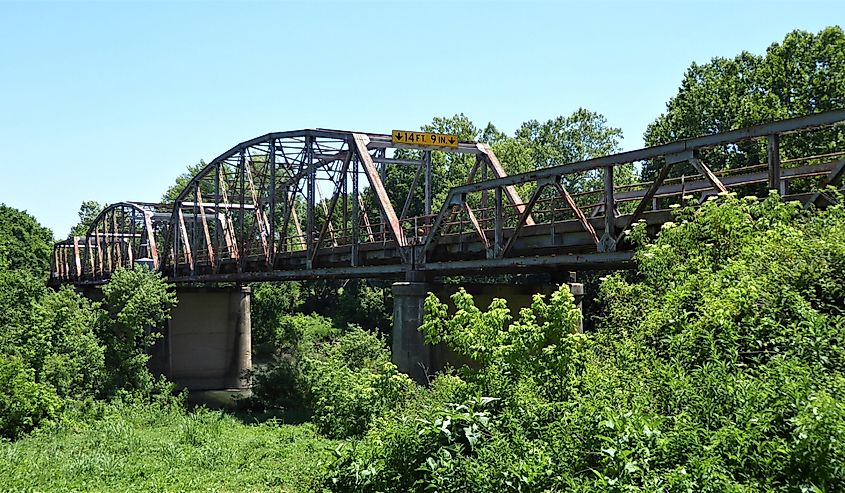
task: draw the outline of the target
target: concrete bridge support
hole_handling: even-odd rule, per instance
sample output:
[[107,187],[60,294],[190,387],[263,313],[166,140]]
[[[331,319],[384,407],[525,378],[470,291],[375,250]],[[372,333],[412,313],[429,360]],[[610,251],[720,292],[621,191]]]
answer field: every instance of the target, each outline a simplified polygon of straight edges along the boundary
[[250,383],[243,373],[252,369],[251,343],[250,294],[249,287],[209,288],[177,287],[178,304],[174,309],[163,336],[152,350],[151,367],[154,372],[163,374],[176,383],[191,390],[241,389],[249,387]]
[[[449,302],[449,298],[459,289],[455,286],[447,286],[425,282],[397,282],[392,285],[394,301],[394,324],[392,336],[392,360],[399,370],[407,374],[420,384],[426,384],[429,376],[441,370],[447,365],[458,366],[472,363],[461,358],[444,345],[432,346],[425,344],[423,334],[419,331],[424,315],[424,302],[429,292],[433,292],[441,301]],[[556,286],[548,285],[542,286],[503,284],[477,284],[464,286],[467,292],[473,295],[476,306],[483,310],[488,308],[494,298],[505,298],[512,313],[516,318],[520,309],[531,305],[534,293],[540,293],[549,295],[556,290]],[[581,309],[584,291],[583,284],[573,282],[568,284],[575,298],[576,305]]]

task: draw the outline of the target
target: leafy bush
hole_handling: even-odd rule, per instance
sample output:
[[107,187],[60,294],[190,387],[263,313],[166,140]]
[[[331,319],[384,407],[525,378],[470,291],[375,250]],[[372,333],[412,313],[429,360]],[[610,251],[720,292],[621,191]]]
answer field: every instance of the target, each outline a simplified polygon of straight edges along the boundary
[[120,391],[147,393],[152,389],[153,379],[146,365],[149,357],[145,350],[160,336],[159,330],[170,315],[170,310],[176,305],[176,294],[169,290],[160,273],[154,273],[142,268],[131,270],[118,268],[111,277],[110,282],[103,286],[103,309],[98,327],[100,338],[109,349],[106,353],[106,366],[109,370],[109,388],[111,392]]
[[277,326],[274,330],[275,334],[272,338],[274,346],[274,359],[268,364],[260,366],[252,375],[253,389],[253,396],[247,404],[253,408],[268,409],[287,409],[297,407],[306,407],[305,397],[307,384],[304,380],[302,365],[303,358],[312,357],[317,345],[339,332],[328,318],[314,314],[308,315],[302,314],[282,315],[277,318]]
[[253,344],[255,349],[262,348],[266,353],[271,353],[277,348],[291,343],[284,338],[280,339],[278,330],[284,318],[288,316],[301,306],[302,300],[299,283],[295,282],[274,283],[265,282],[251,284],[251,315]]
[[400,373],[390,361],[390,353],[383,341],[369,332],[355,328],[332,341],[319,347],[317,353],[303,361],[303,372],[307,401],[313,411],[313,420],[319,431],[326,436],[339,438],[360,435],[365,431],[374,417],[403,400],[414,387],[413,382],[405,375]]
[[845,376],[842,372],[845,355],[845,210],[841,202],[820,211],[805,211],[796,203],[782,203],[776,195],[760,201],[725,195],[696,208],[680,208],[654,241],[640,224],[629,235],[638,244],[635,276],[610,275],[601,285],[603,313],[596,334],[573,334],[577,313],[565,288],[546,299],[539,297],[512,321],[504,301],[496,300],[487,311],[477,310],[469,296],[460,291],[453,300],[458,312],[449,317],[443,304],[430,297],[424,331],[431,342],[446,342],[458,353],[474,359],[481,367],[443,378],[452,392],[421,390],[401,408],[379,415],[361,440],[344,449],[325,472],[323,488],[339,491],[785,491],[840,491],[845,489]]
[[38,381],[51,384],[60,396],[67,398],[81,398],[100,395],[103,391],[105,377],[104,354],[105,350],[93,331],[97,318],[96,306],[85,298],[77,294],[69,287],[64,287],[57,292],[50,291],[33,306],[32,325],[20,333],[15,345],[16,350],[35,371]]
[[35,382],[34,370],[25,365],[18,357],[0,356],[0,386],[3,390],[0,394],[0,436],[12,439],[30,431],[42,423],[54,419],[58,416],[61,406],[61,400],[50,385]]

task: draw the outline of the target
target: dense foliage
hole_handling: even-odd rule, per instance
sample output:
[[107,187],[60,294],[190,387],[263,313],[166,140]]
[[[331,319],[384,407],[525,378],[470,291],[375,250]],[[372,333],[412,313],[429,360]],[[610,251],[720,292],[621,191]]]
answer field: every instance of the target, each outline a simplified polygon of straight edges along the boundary
[[[693,63],[686,71],[677,94],[666,104],[666,111],[649,126],[643,137],[647,145],[657,145],[684,138],[728,131],[756,124],[837,109],[845,108],[845,33],[840,26],[831,26],[815,34],[798,30],[788,33],[782,42],[772,44],[762,56],[744,52],[733,58],[716,57],[706,64]],[[785,137],[781,144],[782,159],[822,154],[841,148],[845,142],[845,134],[840,127],[816,132],[810,137]],[[764,143],[749,143],[708,151],[703,158],[711,168],[734,168],[766,162],[766,151]],[[645,179],[654,179],[662,163],[646,163],[642,172]],[[696,174],[692,168],[676,167],[676,173]]]
[[175,302],[175,295],[168,290],[160,275],[141,270],[118,270],[103,290],[103,302],[92,302],[67,286],[55,291],[45,287],[51,234],[26,213],[3,206],[0,210],[3,244],[0,254],[0,379],[5,390],[0,399],[0,437],[15,438],[41,425],[61,421],[65,410],[83,402],[118,395],[146,401],[156,391],[169,391],[166,385],[155,385],[146,365],[147,360],[146,347],[153,341]]
[[41,226],[31,215],[0,203],[0,268],[4,267],[13,270],[25,271],[36,276],[46,276],[49,269],[49,260],[52,249],[53,236],[50,230]]
[[390,361],[390,353],[383,341],[373,333],[354,327],[340,333],[329,324],[327,319],[317,316],[288,316],[281,327],[290,326],[284,332],[299,334],[295,348],[286,348],[277,360],[255,374],[253,405],[271,409],[288,409],[300,406],[307,408],[318,431],[331,438],[344,438],[364,433],[374,418],[402,401],[411,394],[415,384],[405,375],[400,373]]
[[451,316],[442,303],[430,297],[425,331],[432,342],[445,341],[458,353],[477,361],[477,367],[437,378],[431,388],[409,404],[379,416],[361,441],[353,442],[327,471],[324,488],[339,491],[841,491],[845,486],[845,379],[842,374],[845,332],[843,296],[845,288],[845,208],[841,203],[822,211],[805,212],[797,203],[782,203],[775,195],[765,200],[735,198],[729,194],[699,208],[677,209],[675,223],[668,223],[655,241],[647,238],[641,225],[630,234],[639,245],[637,278],[630,282],[615,274],[601,285],[606,314],[595,334],[577,334],[577,313],[567,289],[545,299],[539,296],[511,322],[505,302],[497,299],[486,312],[476,308],[465,292],[454,295],[455,313]]

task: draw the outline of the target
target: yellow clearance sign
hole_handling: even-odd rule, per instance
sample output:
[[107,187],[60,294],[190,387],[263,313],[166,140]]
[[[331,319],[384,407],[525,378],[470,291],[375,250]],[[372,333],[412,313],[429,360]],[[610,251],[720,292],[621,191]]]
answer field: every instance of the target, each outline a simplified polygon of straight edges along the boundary
[[392,143],[397,144],[404,144],[431,147],[440,147],[457,148],[459,141],[457,135],[442,134],[427,132],[419,132],[396,130],[392,130]]

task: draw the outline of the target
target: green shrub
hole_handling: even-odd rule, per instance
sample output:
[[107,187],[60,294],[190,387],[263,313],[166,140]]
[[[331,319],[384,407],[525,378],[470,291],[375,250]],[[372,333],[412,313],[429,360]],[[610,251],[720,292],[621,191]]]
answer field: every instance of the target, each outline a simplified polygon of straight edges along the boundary
[[[635,227],[629,237],[638,244],[635,276],[610,275],[600,286],[604,311],[595,334],[573,334],[578,315],[564,288],[547,300],[541,297],[512,320],[505,303],[497,299],[486,311],[475,308],[472,298],[460,291],[453,300],[458,310],[450,317],[442,303],[430,297],[424,331],[431,342],[444,342],[480,365],[445,378],[451,391],[420,390],[399,409],[379,414],[362,439],[345,448],[325,471],[323,488],[339,491],[709,491],[842,491],[845,487],[845,374],[845,207],[839,202],[822,211],[804,211],[798,204],[781,202],[778,197],[741,199],[729,194],[694,208],[679,208],[655,240],[646,237],[644,225]],[[481,410],[471,404],[479,395],[492,397]]]
[[376,416],[402,401],[415,385],[406,375],[400,373],[390,361],[390,353],[383,341],[376,336],[361,329],[354,328],[336,339],[321,346],[317,353],[303,361],[303,371],[307,401],[313,412],[314,422],[320,432],[326,436],[340,438],[362,434]]
[[106,366],[109,370],[109,381],[108,388],[111,393],[121,390],[132,392],[149,393],[153,386],[153,378],[146,366],[149,357],[146,351],[160,335],[160,330],[165,321],[170,318],[170,311],[176,304],[176,294],[169,290],[160,273],[154,273],[144,269],[126,270],[119,267],[113,274],[109,282],[103,286],[103,309],[98,326],[100,338],[109,349],[105,355]]
[[3,390],[0,394],[0,436],[13,439],[32,430],[43,423],[55,419],[59,414],[61,406],[61,400],[50,385],[35,382],[35,372],[16,357],[0,356],[0,386]]
[[317,346],[340,331],[333,327],[330,319],[316,314],[297,314],[278,316],[273,343],[273,359],[269,364],[259,366],[252,376],[253,388],[253,395],[247,404],[251,407],[261,409],[287,409],[308,406],[305,401],[307,384],[304,380],[302,362],[304,358],[314,357]]
[[16,342],[17,352],[22,355],[27,364],[35,369],[38,381],[52,385],[60,396],[66,398],[98,397],[103,392],[105,376],[104,355],[105,350],[94,333],[97,316],[95,305],[85,298],[77,294],[69,287],[64,287],[57,292],[49,292],[33,306],[32,325],[22,332]]

